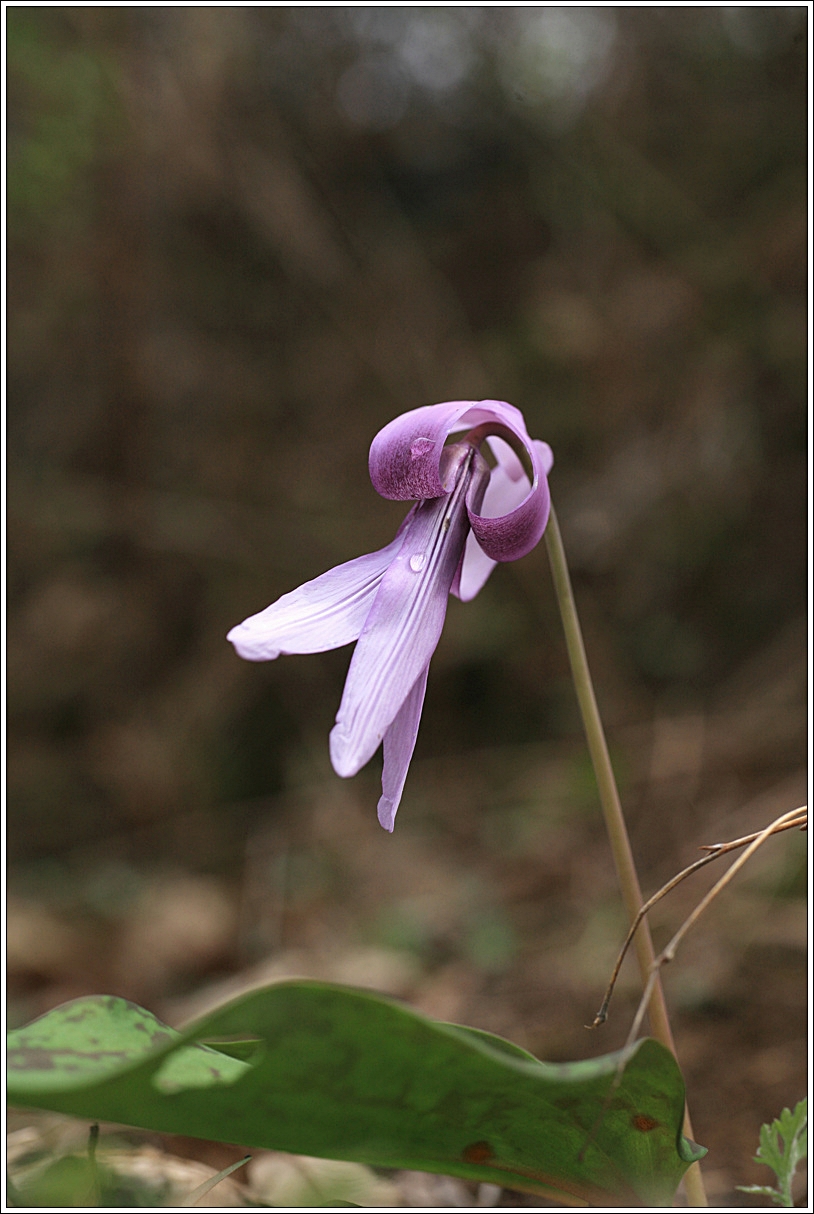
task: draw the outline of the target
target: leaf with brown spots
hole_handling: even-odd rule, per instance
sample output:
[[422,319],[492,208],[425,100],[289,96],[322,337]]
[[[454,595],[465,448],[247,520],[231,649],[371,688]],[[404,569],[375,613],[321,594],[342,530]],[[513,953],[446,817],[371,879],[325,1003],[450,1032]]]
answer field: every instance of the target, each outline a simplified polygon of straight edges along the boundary
[[657,1128],[659,1124],[656,1120],[648,1116],[639,1114],[632,1117],[632,1124],[635,1129],[641,1132],[646,1133],[651,1131]]
[[[9,1097],[13,1103],[178,1134],[385,1167],[436,1172],[516,1188],[578,1205],[668,1205],[694,1152],[681,1135],[685,1088],[673,1056],[655,1041],[644,1039],[618,1053],[572,1063],[546,1064],[498,1037],[430,1020],[400,1004],[365,991],[298,980],[251,992],[179,1033],[167,1028],[144,1010],[118,999],[83,999],[62,1007],[9,1036]],[[239,1043],[242,1059],[218,1049],[231,1050]]]

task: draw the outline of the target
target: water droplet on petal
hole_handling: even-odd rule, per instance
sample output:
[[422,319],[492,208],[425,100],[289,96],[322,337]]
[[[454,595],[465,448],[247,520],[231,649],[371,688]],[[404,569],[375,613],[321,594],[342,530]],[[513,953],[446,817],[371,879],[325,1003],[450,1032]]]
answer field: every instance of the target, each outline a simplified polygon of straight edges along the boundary
[[418,553],[411,556],[409,560],[410,568],[415,572],[420,572],[424,567],[426,560],[426,555],[422,553]]
[[412,443],[410,449],[411,459],[416,460],[425,455],[434,448],[435,444],[433,440],[426,437],[418,437]]

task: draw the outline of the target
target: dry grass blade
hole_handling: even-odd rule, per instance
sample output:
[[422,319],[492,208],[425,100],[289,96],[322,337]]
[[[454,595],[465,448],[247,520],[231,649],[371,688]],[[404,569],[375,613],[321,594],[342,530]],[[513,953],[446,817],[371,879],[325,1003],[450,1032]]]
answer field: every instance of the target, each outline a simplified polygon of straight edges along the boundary
[[[694,909],[659,956],[655,958],[625,1045],[631,1045],[638,1037],[650,999],[662,966],[672,960],[682,939],[703,912],[759,847],[774,834],[793,828],[805,829],[807,825],[807,806],[786,812],[761,831],[723,844],[707,845],[708,854],[675,876],[642,906],[629,932],[616,963],[608,990],[600,1010],[591,1028],[604,1022],[615,982],[623,959],[637,928],[650,909],[685,878],[721,855],[746,846],[747,850],[734,862],[723,876]],[[624,1069],[623,1063],[618,1069],[605,1100],[606,1110],[621,1080]],[[594,1137],[597,1129],[605,1113],[604,1109],[587,1137],[583,1152]]]
[[251,1155],[247,1155],[221,1171],[195,1188],[184,1201],[180,1203],[183,1207],[192,1207],[219,1183],[239,1168],[245,1165],[251,1159]]
[[[722,855],[754,843],[759,839],[794,828],[806,829],[807,823],[807,805],[788,812],[763,831],[754,833],[722,844],[702,845],[702,849],[708,853],[680,872],[662,887],[643,904],[633,921],[616,960],[606,992],[599,1010],[589,1028],[597,1028],[606,1021],[609,1005],[621,967],[630,945],[641,922],[653,907],[684,880]],[[746,854],[740,861],[745,862]],[[713,896],[717,888],[710,892]],[[725,880],[730,878],[728,873]]]
[[[628,1044],[637,1039],[647,1007],[649,996],[653,989],[662,966],[672,961],[683,938],[712,902],[760,847],[775,833],[798,826],[802,829],[807,825],[807,807],[800,807],[782,815],[760,832],[752,836],[745,851],[737,858],[727,871],[700,901],[653,963],[652,970],[627,1039]],[[740,839],[729,844],[713,845],[717,849],[703,860],[710,860],[727,851],[744,845],[747,839]],[[700,861],[690,868],[700,867]],[[676,883],[675,878],[670,887]]]

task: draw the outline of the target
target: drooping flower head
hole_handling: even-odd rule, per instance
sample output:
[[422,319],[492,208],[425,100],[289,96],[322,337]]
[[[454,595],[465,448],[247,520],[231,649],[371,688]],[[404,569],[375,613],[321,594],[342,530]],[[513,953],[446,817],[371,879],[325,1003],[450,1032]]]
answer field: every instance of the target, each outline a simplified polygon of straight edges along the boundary
[[[467,602],[479,592],[497,562],[516,560],[531,551],[543,535],[550,511],[547,475],[554,461],[548,444],[529,438],[521,412],[506,402],[451,402],[418,408],[393,419],[373,440],[368,461],[374,488],[385,498],[415,502],[389,546],[345,563],[294,590],[231,630],[228,637],[242,658],[271,661],[282,654],[323,652],[357,640],[330,742],[331,761],[339,776],[354,776],[383,743],[382,795],[378,805],[379,822],[391,832],[417,737],[430,661],[440,638],[450,592]],[[491,451],[493,466],[483,456],[484,445]],[[460,432],[464,437],[449,444],[446,439]],[[525,465],[512,446],[524,452]]]

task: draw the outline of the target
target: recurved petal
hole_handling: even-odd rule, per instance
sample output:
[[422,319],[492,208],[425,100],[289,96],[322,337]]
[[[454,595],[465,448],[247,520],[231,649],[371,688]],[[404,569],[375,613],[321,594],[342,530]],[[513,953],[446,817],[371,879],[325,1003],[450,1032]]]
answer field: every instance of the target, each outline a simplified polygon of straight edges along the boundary
[[[496,466],[492,469],[480,513],[483,518],[498,518],[511,514],[530,493],[530,483],[520,460],[510,446],[497,436],[490,436],[487,441],[497,460]],[[452,593],[463,601],[470,601],[479,593],[498,562],[484,552],[474,532],[469,531],[461,567],[453,584]],[[538,450],[542,467],[547,473],[553,464],[553,457],[547,444],[531,440]]]
[[[526,444],[533,475],[530,483],[515,453],[497,437],[489,441],[499,460],[497,467],[493,469],[484,502],[479,512],[469,507],[469,518],[473,535],[484,554],[495,561],[511,561],[527,555],[536,545],[544,533],[550,509],[550,497],[546,475],[554,463],[549,444],[536,440],[527,440]],[[461,585],[465,581],[462,572]]]
[[227,636],[241,657],[252,661],[273,660],[282,654],[315,653],[339,647],[358,639],[384,574],[400,550],[404,537],[405,520],[393,541],[384,548],[342,564],[286,594],[262,611],[248,618],[229,632]]
[[[528,493],[529,483],[520,460],[508,444],[495,435],[486,440],[498,462],[491,471],[480,513],[488,517],[504,514],[514,509]],[[498,562],[485,554],[473,532],[469,532],[466,543],[462,563],[452,587],[452,593],[464,602],[476,597]]]
[[530,452],[531,444],[521,412],[506,402],[487,400],[483,401],[455,401],[417,408],[395,418],[376,435],[370,449],[369,466],[372,483],[382,497],[398,500],[408,500],[439,497],[448,491],[440,472],[441,453],[446,439],[450,434],[490,423],[506,426]]
[[378,819],[382,827],[389,832],[393,831],[395,818],[402,794],[417,737],[426,689],[429,667],[427,667],[416,681],[389,728],[384,735],[383,748],[382,794],[377,807]]

